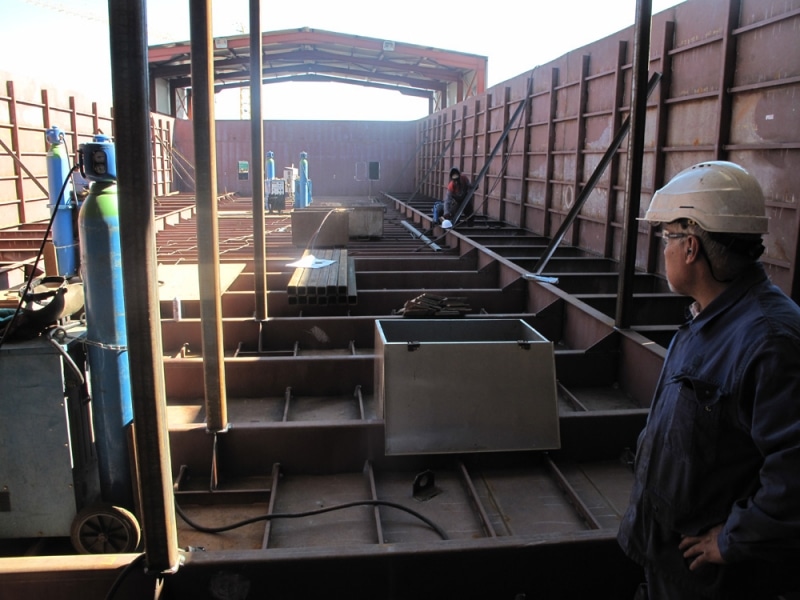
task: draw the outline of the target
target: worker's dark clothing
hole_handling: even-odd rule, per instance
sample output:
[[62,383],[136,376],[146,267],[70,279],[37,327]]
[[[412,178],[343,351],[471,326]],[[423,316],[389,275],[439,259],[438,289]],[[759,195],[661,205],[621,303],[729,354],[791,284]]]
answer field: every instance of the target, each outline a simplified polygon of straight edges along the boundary
[[[668,583],[650,588],[686,590],[674,598],[766,598],[795,587],[800,579],[800,307],[769,282],[761,263],[752,266],[691,321],[681,326],[670,344],[646,426],[639,439],[631,501],[619,528],[618,541],[627,555],[644,566],[651,577],[663,578]],[[691,573],[678,547],[682,535],[697,535],[720,523],[726,524],[718,538],[720,553],[728,565],[707,565]]]
[[[470,190],[470,181],[468,177],[464,175],[454,166],[450,172],[450,179],[447,185],[444,200],[435,202],[433,208],[433,223],[437,223],[443,218],[451,219],[455,217],[460,206],[467,196]],[[465,211],[470,207],[465,206]]]
[[458,179],[452,179],[448,182],[446,195],[444,202],[444,214],[455,216],[456,212],[461,204],[467,197],[470,187],[470,182],[467,176],[461,174]]

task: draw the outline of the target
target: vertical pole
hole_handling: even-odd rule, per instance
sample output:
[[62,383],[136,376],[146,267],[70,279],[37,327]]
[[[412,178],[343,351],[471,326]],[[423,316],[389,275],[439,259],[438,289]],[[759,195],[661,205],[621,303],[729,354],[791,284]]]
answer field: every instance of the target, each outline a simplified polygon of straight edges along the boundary
[[477,98],[473,105],[473,124],[471,134],[472,140],[469,154],[470,158],[469,172],[474,184],[474,175],[477,171],[477,159],[479,147],[478,140],[480,136],[480,118],[482,106],[480,98]]
[[157,281],[153,198],[151,192],[150,127],[146,13],[145,0],[109,0],[109,17],[113,98],[115,109],[116,134],[117,158],[120,234],[127,331],[136,332],[127,339],[134,422],[135,452],[140,488],[139,497],[142,515],[147,569],[156,573],[178,570],[179,559],[169,447],[158,296],[153,282]]
[[[461,135],[458,139],[458,144],[451,147],[451,158],[449,164],[444,166],[447,171],[447,181],[449,181],[449,169],[454,165],[458,165],[459,169],[463,171],[462,159],[464,155],[464,149],[465,137]],[[451,112],[451,119],[450,128],[453,132],[457,130],[462,131],[459,122],[458,122],[457,109],[453,108]]]
[[635,28],[631,104],[631,114],[626,176],[626,208],[624,217],[622,247],[619,272],[616,314],[616,326],[620,328],[630,327],[630,318],[638,232],[637,217],[639,217],[645,128],[646,119],[650,37],[652,9],[652,0],[637,0]]
[[[605,222],[604,241],[604,257],[612,257],[615,237],[614,226],[617,202],[619,195],[618,184],[618,172],[619,156],[616,152],[611,159],[609,166],[608,187]],[[624,99],[624,79],[623,68],[627,61],[627,41],[621,40],[618,45],[618,52],[615,70],[615,91],[613,102],[611,120],[611,131],[618,131],[623,120],[621,108]]]
[[555,159],[556,131],[556,120],[558,109],[558,101],[557,90],[559,82],[559,69],[555,66],[551,71],[551,76],[549,92],[548,137],[546,153],[546,159],[543,205],[542,235],[546,236],[551,235],[552,214],[553,200],[553,178]]
[[[498,218],[501,222],[505,222],[506,218],[507,172],[508,174],[508,166],[505,168],[500,168],[497,175],[500,179],[499,184],[499,199]],[[510,115],[511,93],[511,88],[507,86],[504,90],[503,109],[503,122],[508,123]],[[511,149],[509,135],[504,139],[501,152],[501,165],[507,165],[510,160],[510,155]],[[527,102],[524,96],[521,102]]]
[[715,143],[714,155],[717,160],[726,160],[727,152],[725,147],[729,140],[732,121],[732,108],[733,98],[729,90],[733,86],[736,67],[737,46],[734,31],[739,26],[741,7],[741,0],[729,0],[725,26],[722,43],[722,63],[720,71],[717,132]]
[[[577,201],[583,189],[586,135],[586,121],[585,117],[588,94],[587,78],[589,73],[590,61],[590,55],[583,55],[580,79],[578,85],[578,105],[576,118],[575,167],[574,175],[575,179],[573,202]],[[576,218],[571,234],[571,245],[580,246],[580,221]]]
[[[14,90],[13,82],[7,80],[7,91],[9,98],[8,107],[11,126],[11,147],[14,154],[21,158],[21,154],[19,136],[19,125],[16,108],[17,106]],[[20,224],[25,223],[27,219],[24,189],[24,171],[22,167],[19,163],[15,162],[14,167],[14,172],[16,192],[18,203],[18,221]]]
[[[482,170],[487,174],[491,163],[490,152],[491,154],[491,134],[492,126],[491,119],[494,97],[492,93],[487,93],[485,97],[485,101],[483,127],[483,134],[482,163],[483,165]],[[472,189],[470,193],[474,197],[478,192],[478,186],[481,185],[481,193],[482,203],[473,200],[473,207],[483,206],[482,213],[484,215],[488,214],[489,204],[489,191],[488,178],[484,177],[480,178],[475,174],[472,178]],[[468,202],[466,199],[461,205],[465,207]]]
[[41,90],[42,111],[43,115],[42,121],[44,130],[50,129],[51,125],[50,118],[50,106],[48,94],[47,90]]
[[530,181],[530,143],[532,132],[532,124],[531,124],[533,112],[534,92],[533,72],[531,72],[530,80],[526,88],[529,95],[527,101],[528,103],[521,124],[523,128],[522,156],[520,196],[520,205],[517,220],[520,228],[525,229],[527,225],[527,210]]
[[191,64],[194,114],[193,125],[195,141],[196,196],[197,210],[200,307],[207,429],[214,434],[227,429],[227,414],[225,398],[225,377],[222,338],[222,323],[219,272],[219,260],[216,159],[215,146],[214,87],[213,73],[214,69],[213,45],[211,33],[211,0],[191,0],[190,7]]
[[265,320],[267,316],[266,247],[265,234],[265,210],[264,155],[264,135],[262,106],[263,39],[261,29],[261,21],[260,0],[250,0],[250,52],[251,148],[252,191],[254,234],[254,273],[255,295],[255,320]]
[[[669,109],[668,101],[671,88],[671,65],[672,61],[670,53],[674,44],[675,21],[665,21],[661,52],[660,69],[662,73],[662,77],[656,113],[654,138],[655,142],[651,192],[655,193],[656,189],[665,181],[667,154],[664,150],[668,143]],[[648,273],[655,273],[657,269],[658,258],[662,250],[660,239],[656,237],[654,228],[650,227],[648,232],[647,247],[646,269]]]

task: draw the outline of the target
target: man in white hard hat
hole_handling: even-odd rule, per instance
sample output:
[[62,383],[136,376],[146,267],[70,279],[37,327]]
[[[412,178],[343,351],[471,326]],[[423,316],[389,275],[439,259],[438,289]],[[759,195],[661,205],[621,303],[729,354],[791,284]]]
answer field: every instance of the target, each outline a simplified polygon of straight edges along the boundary
[[619,527],[618,540],[626,554],[644,567],[647,584],[637,594],[641,598],[690,600],[712,598],[752,600],[781,597],[798,590],[800,578],[800,308],[769,280],[759,258],[763,251],[762,235],[769,231],[762,189],[752,175],[736,164],[713,160],[682,171],[655,194],[643,220],[661,227],[667,278],[672,291],[692,297],[691,320],[680,327],[669,347],[645,428],[638,441],[631,501]]

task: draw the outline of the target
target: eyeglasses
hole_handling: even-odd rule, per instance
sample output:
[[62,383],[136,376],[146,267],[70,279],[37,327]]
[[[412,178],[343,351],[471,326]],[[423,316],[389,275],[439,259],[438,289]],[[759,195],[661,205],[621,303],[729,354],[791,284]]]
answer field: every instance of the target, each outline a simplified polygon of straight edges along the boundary
[[675,233],[664,231],[662,234],[662,242],[666,247],[671,239],[679,239],[683,238],[688,237],[689,234],[683,233]]

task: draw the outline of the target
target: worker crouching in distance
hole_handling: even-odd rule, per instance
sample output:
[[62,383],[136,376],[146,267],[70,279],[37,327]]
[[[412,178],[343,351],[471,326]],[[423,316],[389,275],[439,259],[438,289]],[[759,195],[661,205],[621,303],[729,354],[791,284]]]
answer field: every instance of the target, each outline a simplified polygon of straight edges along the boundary
[[626,554],[644,567],[646,582],[635,597],[658,600],[798,598],[800,575],[800,307],[770,282],[759,259],[764,249],[761,238],[768,230],[763,193],[753,175],[731,162],[714,161],[698,164],[681,172],[655,194],[643,220],[661,228],[667,279],[672,290],[693,298],[690,321],[681,326],[669,346],[645,428],[638,441],[630,503],[619,528],[618,541]]
[[[451,228],[462,204],[466,199],[470,190],[470,179],[465,175],[463,175],[457,167],[452,167],[450,172],[444,200],[435,202],[433,208],[433,218],[434,224],[440,224],[444,228]],[[468,209],[468,207],[464,207],[461,213]]]

